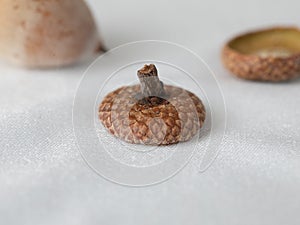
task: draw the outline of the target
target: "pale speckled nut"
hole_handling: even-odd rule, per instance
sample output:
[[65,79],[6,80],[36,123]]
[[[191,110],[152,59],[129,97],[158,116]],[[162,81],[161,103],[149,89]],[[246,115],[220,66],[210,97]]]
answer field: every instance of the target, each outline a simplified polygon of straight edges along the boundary
[[[147,97],[146,103],[143,103],[144,99],[137,99],[137,94],[141,93],[141,85],[133,85],[120,88],[110,93],[104,98],[99,107],[99,118],[103,125],[110,133],[123,140],[130,143],[149,145],[169,145],[190,140],[194,136],[195,136],[204,123],[206,114],[204,105],[200,99],[194,94],[181,88],[168,85],[163,85],[165,98],[160,98],[155,96]],[[153,100],[159,103],[147,103]]]
[[94,55],[96,51],[102,48],[102,44],[97,29],[94,19],[85,1],[80,0],[0,0],[0,55],[2,59],[18,65],[32,68],[60,66],[68,65]]
[[275,82],[288,80],[296,78],[300,76],[300,30],[296,28],[286,27],[278,27],[270,29],[248,33],[234,38],[225,45],[222,51],[222,60],[225,67],[238,77],[250,80],[267,81]]

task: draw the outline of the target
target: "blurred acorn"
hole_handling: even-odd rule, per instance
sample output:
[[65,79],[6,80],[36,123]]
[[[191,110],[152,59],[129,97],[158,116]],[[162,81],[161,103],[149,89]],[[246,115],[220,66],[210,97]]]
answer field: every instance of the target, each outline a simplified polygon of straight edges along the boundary
[[31,68],[43,68],[69,65],[92,56],[97,52],[103,50],[103,46],[92,14],[84,0],[0,0],[0,56],[5,60],[15,64]]

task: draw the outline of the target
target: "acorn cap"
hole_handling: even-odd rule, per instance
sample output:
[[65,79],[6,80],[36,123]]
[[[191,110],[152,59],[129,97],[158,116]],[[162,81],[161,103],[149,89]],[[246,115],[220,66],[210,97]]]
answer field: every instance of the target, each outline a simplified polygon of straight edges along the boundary
[[152,64],[146,65],[142,69],[138,71],[138,75],[141,85],[128,86],[122,87],[108,94],[101,103],[99,109],[99,118],[103,125],[107,128],[110,133],[123,140],[130,143],[150,145],[168,145],[190,140],[199,130],[203,126],[205,118],[205,107],[199,98],[194,94],[181,88],[164,84],[159,80],[156,67]]
[[300,73],[300,29],[287,27],[288,28],[277,27],[276,28],[268,29],[244,34],[234,38],[225,45],[222,52],[222,58],[224,66],[234,74],[242,78],[251,80],[270,81],[274,82],[287,80],[299,77]]

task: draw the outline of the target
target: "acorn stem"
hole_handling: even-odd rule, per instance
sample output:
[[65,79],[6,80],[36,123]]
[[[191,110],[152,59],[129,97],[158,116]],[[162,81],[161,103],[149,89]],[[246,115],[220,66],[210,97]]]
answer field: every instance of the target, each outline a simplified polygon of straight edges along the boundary
[[149,64],[151,65],[145,65],[142,69],[138,70],[137,74],[139,78],[141,85],[141,92],[143,96],[144,97],[148,97],[152,96],[161,97],[165,95],[164,84],[159,80],[158,75],[157,69],[154,64]]

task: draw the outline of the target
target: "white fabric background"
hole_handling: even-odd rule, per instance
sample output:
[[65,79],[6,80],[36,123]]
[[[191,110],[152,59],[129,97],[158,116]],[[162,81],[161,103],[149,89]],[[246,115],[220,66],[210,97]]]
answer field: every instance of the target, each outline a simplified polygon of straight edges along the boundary
[[13,224],[64,224],[68,225],[121,224],[183,224],[238,225],[281,224],[300,225],[300,105],[300,80],[277,84],[249,82],[232,77],[222,67],[219,55],[222,44],[233,35],[251,29],[274,25],[300,25],[299,0],[264,0],[242,1],[237,0],[183,1],[153,0],[102,1],[90,0],[89,2],[101,29],[103,37],[108,48],[112,48],[127,42],[146,39],[166,40],[179,43],[193,50],[207,62],[217,75],[225,96],[228,113],[228,125],[222,149],[214,164],[204,173],[198,173],[199,162],[196,156],[182,172],[167,182],[156,186],[144,188],[128,188],[113,184],[96,175],[83,161],[76,147],[72,131],[72,102],[79,81],[88,64],[51,71],[28,71],[2,64],[0,78],[0,225]]

